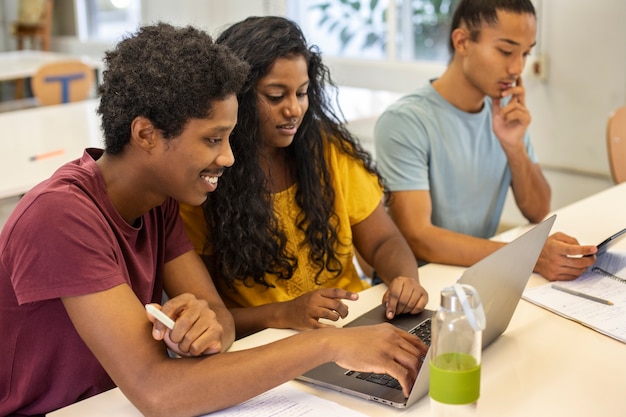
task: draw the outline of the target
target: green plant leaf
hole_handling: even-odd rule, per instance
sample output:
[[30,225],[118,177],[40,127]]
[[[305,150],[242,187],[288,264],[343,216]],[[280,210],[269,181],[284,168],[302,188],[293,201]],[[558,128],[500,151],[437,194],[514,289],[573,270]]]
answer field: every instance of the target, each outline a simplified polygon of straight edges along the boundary
[[354,33],[350,32],[349,27],[345,27],[341,30],[340,35],[340,39],[342,46],[342,51],[348,45],[354,36]]
[[309,10],[319,9],[323,12],[325,12],[328,8],[332,6],[333,5],[329,2],[322,2],[324,3],[320,3],[314,4],[308,7]]
[[366,49],[371,47],[377,43],[381,41],[381,37],[374,33],[369,33],[366,38],[364,43],[363,44],[362,49]]

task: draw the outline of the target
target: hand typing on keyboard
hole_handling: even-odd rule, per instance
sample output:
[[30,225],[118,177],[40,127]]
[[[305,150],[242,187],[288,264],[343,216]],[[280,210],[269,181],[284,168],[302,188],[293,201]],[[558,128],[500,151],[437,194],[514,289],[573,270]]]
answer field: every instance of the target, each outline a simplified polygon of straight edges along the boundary
[[[368,372],[360,372],[352,370],[348,370],[345,375],[361,379],[370,382],[386,386],[400,390],[402,389],[401,385],[398,380],[387,374],[374,373]],[[407,332],[409,333],[415,335],[429,347],[431,342],[431,319],[428,318]],[[425,354],[420,356],[420,366],[422,365],[425,358]]]
[[338,365],[344,368],[375,374],[386,374],[396,379],[402,387],[403,394],[408,397],[419,370],[423,362],[422,358],[426,355],[428,348],[426,344],[413,335],[388,323],[371,326],[360,326],[333,330],[342,336],[341,340],[337,339],[333,342],[342,343],[341,356],[334,361]]

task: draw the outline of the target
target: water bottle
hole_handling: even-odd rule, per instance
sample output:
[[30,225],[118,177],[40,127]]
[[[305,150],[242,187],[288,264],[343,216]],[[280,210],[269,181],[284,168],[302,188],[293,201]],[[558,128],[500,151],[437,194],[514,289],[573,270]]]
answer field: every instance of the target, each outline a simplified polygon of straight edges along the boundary
[[431,416],[436,417],[449,417],[476,416],[480,391],[480,373],[481,367],[482,333],[485,327],[485,316],[477,290],[468,285],[456,284],[442,289],[440,306],[432,320],[430,372],[430,380]]

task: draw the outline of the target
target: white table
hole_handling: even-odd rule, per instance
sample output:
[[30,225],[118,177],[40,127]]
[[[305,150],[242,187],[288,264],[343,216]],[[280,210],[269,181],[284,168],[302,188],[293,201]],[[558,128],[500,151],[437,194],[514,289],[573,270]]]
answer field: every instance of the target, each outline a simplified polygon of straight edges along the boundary
[[[626,376],[626,345],[522,300],[504,334],[483,352],[482,383],[479,411],[481,417],[564,416],[573,417],[606,416],[626,416],[626,402],[624,395]],[[577,236],[581,243],[597,243],[626,224],[626,183],[607,190],[557,211],[558,216],[553,231],[560,231]],[[290,381],[291,386],[336,402],[370,416],[430,416],[429,400],[426,396],[409,409],[399,410],[300,382]],[[114,415],[121,417],[141,415],[117,388],[50,414],[49,417],[108,416]],[[438,293],[441,288],[454,282],[464,268],[432,264],[420,268],[420,277],[430,295],[429,308],[435,309],[439,301]],[[233,349],[243,349],[259,345],[289,335],[293,331],[269,329],[235,342]],[[377,286],[361,293],[360,300],[350,305],[350,320],[379,302],[385,286]],[[533,274],[528,285],[535,286],[546,282],[544,278]],[[502,237],[508,240],[525,229],[521,228]],[[616,244],[618,249],[626,250],[626,240]]]
[[0,81],[5,81],[31,77],[37,71],[41,65],[53,62],[65,60],[80,60],[97,70],[101,70],[103,66],[102,60],[84,55],[77,55],[45,51],[31,50],[21,50],[17,51],[0,52]]
[[[0,199],[23,194],[35,185],[49,177],[54,171],[64,163],[82,156],[84,149],[88,147],[104,147],[100,127],[100,118],[95,112],[100,99],[93,100],[0,113]],[[41,158],[32,160],[37,156]]]

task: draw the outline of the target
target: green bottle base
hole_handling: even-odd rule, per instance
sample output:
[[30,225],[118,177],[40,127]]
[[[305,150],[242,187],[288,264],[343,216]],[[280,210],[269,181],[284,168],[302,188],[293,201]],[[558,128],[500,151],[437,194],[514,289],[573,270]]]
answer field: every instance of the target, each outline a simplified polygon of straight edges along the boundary
[[447,353],[439,355],[430,362],[430,397],[436,401],[445,404],[469,404],[477,401],[480,394],[480,375],[481,365],[476,363],[476,359],[470,355],[459,353]]

